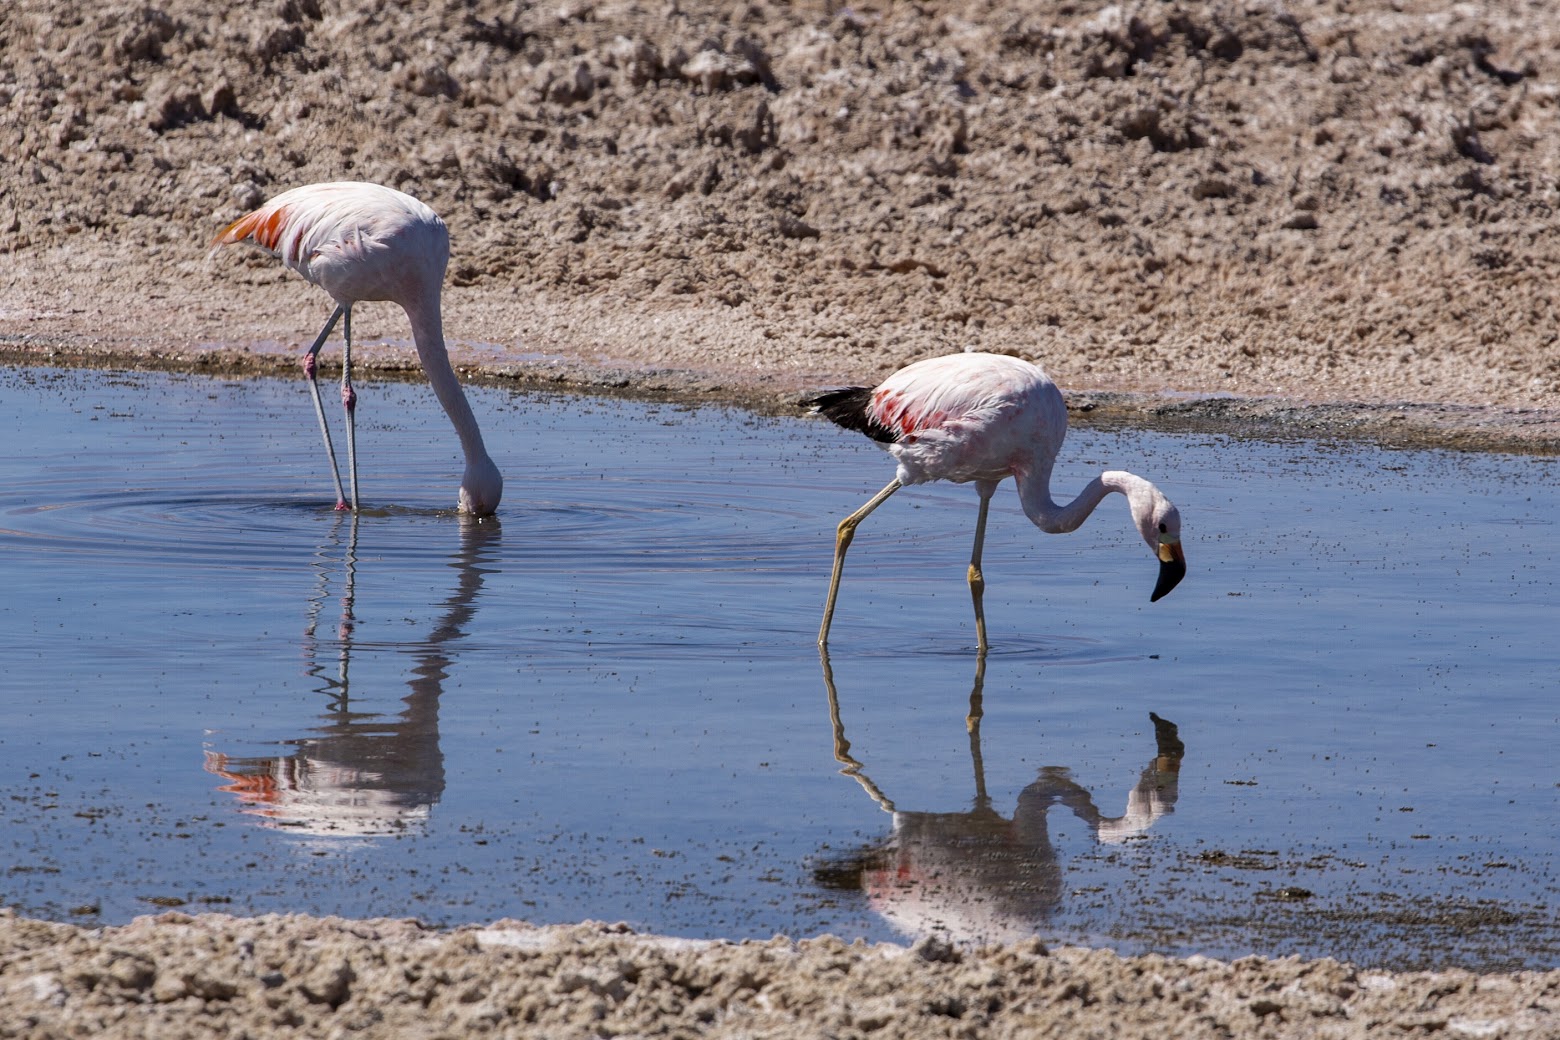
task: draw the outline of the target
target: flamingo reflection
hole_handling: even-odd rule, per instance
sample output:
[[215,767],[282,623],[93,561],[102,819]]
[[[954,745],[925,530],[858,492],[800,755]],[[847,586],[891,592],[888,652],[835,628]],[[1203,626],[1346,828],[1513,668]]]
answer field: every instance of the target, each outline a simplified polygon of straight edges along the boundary
[[901,810],[866,774],[845,736],[832,670],[826,651],[821,657],[833,731],[835,758],[881,808],[892,814],[892,831],[879,841],[814,868],[815,879],[822,887],[863,891],[870,906],[900,933],[914,937],[936,934],[974,944],[1013,942],[1033,937],[1038,926],[1058,908],[1064,895],[1063,870],[1048,832],[1047,810],[1060,803],[1087,825],[1100,843],[1117,844],[1144,832],[1175,807],[1184,748],[1175,724],[1150,712],[1155,729],[1155,752],[1130,790],[1122,816],[1104,816],[1090,792],[1073,780],[1067,767],[1048,766],[1020,793],[1011,819],[997,811],[986,785],[980,733],[986,657],[979,653],[966,721],[973,773],[974,799],[969,811],[937,813]]
[[[321,689],[330,699],[320,724],[306,736],[285,742],[290,753],[271,756],[241,757],[207,750],[204,768],[228,782],[218,789],[236,795],[244,813],[256,817],[263,825],[315,836],[368,837],[392,834],[423,825],[445,789],[445,768],[439,737],[439,702],[452,660],[447,645],[463,637],[489,569],[485,565],[501,531],[495,519],[461,518],[461,547],[450,563],[459,576],[440,618],[426,639],[408,646],[415,660],[402,709],[395,717],[353,708],[349,670],[354,643],[358,518],[355,514],[333,525],[331,539],[317,554],[318,583],[310,601],[304,646],[310,674],[323,682]],[[334,671],[318,654],[323,644],[316,635],[320,614],[329,597],[332,558],[339,554],[342,564]]]

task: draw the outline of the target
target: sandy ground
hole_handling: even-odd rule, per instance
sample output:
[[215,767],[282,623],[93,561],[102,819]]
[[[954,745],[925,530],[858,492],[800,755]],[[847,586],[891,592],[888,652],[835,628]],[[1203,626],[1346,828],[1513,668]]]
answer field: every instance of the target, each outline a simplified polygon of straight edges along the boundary
[[[666,394],[788,410],[807,389],[874,380],[911,360],[973,346],[1037,358],[1068,391],[1074,414],[1220,426],[1253,423],[1535,451],[1560,451],[1560,363],[1554,303],[1560,170],[1560,22],[1547,0],[1152,2],[708,2],[274,0],[241,8],[182,0],[8,0],[0,15],[0,360],[26,364],[150,364],[190,370],[284,371],[328,314],[328,301],[257,251],[205,255],[216,229],[285,187],[336,178],[381,181],[422,197],[448,221],[454,241],[444,319],[468,379]],[[1093,951],[850,948],[832,940],[705,946],[634,937],[607,927],[426,933],[407,923],[166,917],[99,931],[0,917],[0,1036],[575,1035],[1560,1036],[1560,976],[1367,975],[1333,963],[1124,960]],[[364,362],[384,372],[414,368],[405,319],[389,304],[355,312]]]
[[1121,958],[1107,951],[1044,947],[1036,941],[966,953],[930,938],[911,946],[847,944],[833,937],[726,944],[639,936],[611,924],[537,928],[511,922],[445,932],[425,931],[413,922],[268,917],[253,919],[170,914],[92,933],[64,925],[0,918],[2,1037],[219,1037],[317,1036],[470,1037],[990,1037],[1145,1038],[1544,1037],[1560,1036],[1560,972],[1486,976],[1457,972],[1390,975],[1360,971],[1332,961]]
[[[1560,363],[1553,296],[1560,178],[1560,25],[1546,0],[1068,3],[679,3],[477,0],[386,7],[368,0],[276,0],[237,17],[196,0],[11,0],[0,13],[0,255],[0,346],[11,359],[113,357],[280,369],[325,319],[328,302],[258,251],[206,258],[204,246],[221,225],[286,187],[329,179],[373,179],[419,195],[447,219],[454,239],[445,321],[463,364],[497,378],[655,390],[780,406],[810,387],[873,381],[910,360],[972,346],[1034,356],[1069,390],[1149,395],[1090,399],[1199,421],[1270,416],[1311,426],[1470,432],[1560,447]],[[412,365],[400,312],[384,304],[358,309],[358,337],[389,341],[378,364]],[[1293,402],[1334,406],[1297,418]]]

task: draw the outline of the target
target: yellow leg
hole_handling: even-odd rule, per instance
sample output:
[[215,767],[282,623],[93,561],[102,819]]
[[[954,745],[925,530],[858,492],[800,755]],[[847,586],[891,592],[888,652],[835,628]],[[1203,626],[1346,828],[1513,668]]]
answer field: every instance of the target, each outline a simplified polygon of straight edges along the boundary
[[845,554],[853,538],[856,527],[885,500],[902,486],[896,478],[862,507],[842,520],[838,526],[836,545],[831,581],[825,610],[818,638],[818,646],[826,647],[842,573]]
[[978,755],[979,725],[983,715],[983,689],[987,655],[985,650],[978,651],[975,676],[969,700],[969,709],[966,719],[967,730],[973,741],[972,746]]
[[988,811],[991,803],[986,784],[980,734],[980,721],[983,715],[983,690],[986,655],[983,650],[978,653],[975,677],[970,697],[970,707],[966,722],[969,739],[975,789],[975,809]]
[[968,581],[971,592],[975,615],[977,631],[977,649],[983,653],[988,649],[988,644],[983,607],[983,596],[985,589],[985,583],[981,565],[981,560],[990,499],[989,492],[981,495],[974,543],[968,573]]
[[850,754],[850,744],[845,736],[836,688],[827,649],[820,645],[820,657],[828,700],[834,747],[834,756],[843,767],[840,772],[855,779],[872,798],[887,812],[895,812],[895,805],[862,771],[863,765]]

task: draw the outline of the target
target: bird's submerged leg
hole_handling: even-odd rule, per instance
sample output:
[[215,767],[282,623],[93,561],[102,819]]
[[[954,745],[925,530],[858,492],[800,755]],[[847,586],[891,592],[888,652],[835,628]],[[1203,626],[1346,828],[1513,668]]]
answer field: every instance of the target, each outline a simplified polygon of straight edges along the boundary
[[347,441],[349,474],[351,491],[350,509],[357,513],[359,500],[355,442],[355,408],[357,396],[352,386],[350,374],[351,354],[351,308],[348,304],[344,309],[344,346],[341,397],[344,410]]
[[317,382],[317,357],[323,345],[338,322],[346,312],[345,307],[338,305],[316,339],[301,359],[301,365],[308,380],[331,471],[339,509],[345,508],[345,499],[323,405]]
[[980,650],[977,655],[977,662],[975,676],[969,700],[969,708],[966,720],[967,731],[972,739],[972,750],[978,760],[979,752],[979,727],[983,714],[983,690],[987,655],[985,650]]
[[887,812],[895,812],[895,805],[863,772],[863,764],[850,754],[850,744],[845,735],[835,683],[826,647],[820,646],[820,654],[834,740],[834,756],[843,767],[839,772],[855,779],[875,802]]
[[983,654],[989,648],[983,609],[983,597],[985,585],[981,561],[990,501],[996,486],[982,483],[978,487],[980,502],[973,547],[968,573],[968,581],[972,597],[976,622],[978,650]]
[[853,538],[856,527],[885,500],[902,486],[897,477],[862,507],[841,521],[837,529],[837,537],[833,569],[826,607],[818,639],[819,647],[826,646],[833,615],[846,552]]

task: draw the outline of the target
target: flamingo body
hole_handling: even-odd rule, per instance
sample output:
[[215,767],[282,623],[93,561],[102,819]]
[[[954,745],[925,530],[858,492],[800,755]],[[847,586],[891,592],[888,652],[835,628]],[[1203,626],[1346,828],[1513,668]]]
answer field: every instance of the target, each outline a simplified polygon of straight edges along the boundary
[[834,572],[819,643],[826,646],[845,552],[860,521],[900,487],[937,480],[975,483],[981,501],[968,579],[975,605],[979,646],[987,647],[982,604],[984,581],[980,561],[989,502],[1000,480],[1014,477],[1025,514],[1046,533],[1067,533],[1079,527],[1105,496],[1116,491],[1127,498],[1135,529],[1160,562],[1159,580],[1151,597],[1155,602],[1171,591],[1185,574],[1178,509],[1150,482],[1129,472],[1107,471],[1095,478],[1074,501],[1061,506],[1050,498],[1050,476],[1066,433],[1067,413],[1061,392],[1038,365],[1007,355],[973,352],[922,360],[896,372],[876,388],[849,387],[825,393],[812,401],[815,411],[843,427],[864,433],[881,443],[898,461],[896,478],[860,510],[840,522]]
[[1055,458],[1066,432],[1066,410],[1060,391],[1036,365],[1003,354],[960,354],[930,359],[904,368],[871,391],[869,411],[873,422],[894,434],[886,449],[898,460],[898,479],[904,486],[942,480],[961,483],[984,480],[1000,480],[1017,472],[1036,454]]
[[338,319],[345,318],[342,399],[346,414],[353,510],[357,508],[354,416],[357,397],[350,384],[351,307],[360,300],[397,302],[407,314],[423,370],[457,432],[467,462],[457,504],[464,511],[483,516],[494,512],[502,496],[502,477],[484,446],[479,429],[449,359],[442,332],[440,300],[449,254],[447,226],[428,206],[409,195],[381,185],[358,182],[331,182],[304,186],[284,192],[227,226],[214,238],[213,247],[249,241],[274,254],[287,267],[330,294],[338,307],[302,361],[311,385],[338,495],[338,508],[346,508],[315,379],[315,357]]
[[401,301],[408,298],[437,299],[447,265],[450,248],[446,226],[433,210],[412,196],[381,185],[355,182],[333,182],[305,186],[282,193],[233,223],[217,236],[216,245],[250,240],[279,257],[284,265],[325,290],[341,305],[364,301]]

